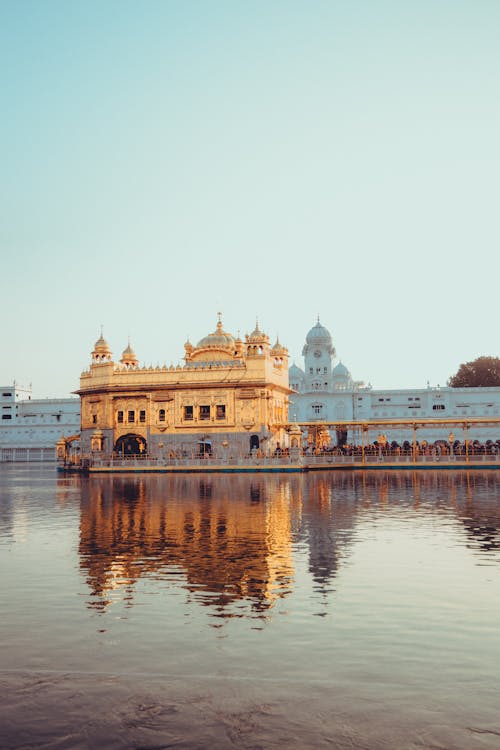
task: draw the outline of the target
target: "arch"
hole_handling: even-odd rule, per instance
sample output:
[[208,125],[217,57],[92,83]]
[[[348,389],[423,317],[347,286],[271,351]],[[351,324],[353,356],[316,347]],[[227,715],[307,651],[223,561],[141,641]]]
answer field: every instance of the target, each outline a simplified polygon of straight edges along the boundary
[[115,452],[123,456],[142,455],[146,454],[147,450],[147,442],[142,436],[135,434],[129,433],[118,438],[114,448]]
[[198,442],[198,454],[200,457],[211,456],[212,454],[212,442],[207,439],[203,439]]
[[250,437],[250,452],[254,449],[259,449],[260,445],[260,443],[259,436],[256,434],[252,434]]

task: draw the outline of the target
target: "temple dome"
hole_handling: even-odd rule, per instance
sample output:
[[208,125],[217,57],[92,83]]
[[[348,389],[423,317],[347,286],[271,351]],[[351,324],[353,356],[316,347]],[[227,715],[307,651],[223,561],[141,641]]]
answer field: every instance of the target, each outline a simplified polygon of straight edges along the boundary
[[247,335],[246,339],[248,343],[259,343],[264,342],[268,343],[269,339],[266,333],[260,330],[259,325],[257,320],[256,322],[256,326],[254,330],[251,334]]
[[278,336],[276,340],[276,341],[271,350],[271,352],[275,355],[277,355],[288,354],[288,350],[280,343],[279,338]]
[[101,335],[99,339],[95,342],[94,348],[92,352],[92,362],[96,364],[107,362],[111,361],[112,353],[108,342],[104,339],[103,334],[101,329]]
[[100,337],[96,342],[94,346],[94,351],[97,353],[109,353],[111,352],[110,347],[107,341],[106,341],[101,333]]
[[209,334],[200,340],[197,345],[196,349],[211,348],[224,349],[229,348],[233,349],[235,344],[235,338],[229,333],[224,331],[222,325],[220,317],[215,331]]
[[332,371],[332,376],[335,377],[340,377],[344,378],[346,377],[350,377],[350,373],[346,366],[341,362],[339,362],[334,368]]
[[289,369],[289,377],[304,378],[305,374],[303,370],[299,368],[294,362],[291,367]]
[[123,350],[122,357],[125,358],[135,358],[135,353],[130,344],[130,342],[124,351]]
[[317,345],[321,344],[331,346],[332,342],[331,334],[320,322],[318,317],[317,323],[311,328],[306,337],[307,344],[312,345]]
[[128,344],[125,350],[123,351],[121,359],[122,364],[130,366],[137,366],[138,362],[135,352],[132,348],[129,340]]

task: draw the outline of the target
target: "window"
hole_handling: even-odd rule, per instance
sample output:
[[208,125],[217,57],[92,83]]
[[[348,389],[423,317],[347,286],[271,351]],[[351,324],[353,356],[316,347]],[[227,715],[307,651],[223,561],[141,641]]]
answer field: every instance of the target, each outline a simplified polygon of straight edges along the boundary
[[312,374],[313,374],[313,369],[311,366],[309,369],[309,373]]
[[220,420],[225,419],[226,415],[226,406],[224,405],[217,405],[216,408],[216,419]]
[[159,416],[158,414],[159,421],[164,422],[166,417],[166,414],[165,409],[160,409],[159,412]]
[[322,413],[323,405],[321,404],[314,404],[312,407],[314,413],[316,414],[320,414]]
[[445,409],[445,405],[443,404],[433,404],[432,409],[435,410],[443,410]]
[[200,405],[199,410],[199,419],[202,420],[206,420],[210,419],[210,405]]
[[146,411],[144,410],[140,410],[139,413],[139,422],[144,423],[146,420]]
[[124,412],[121,410],[120,409],[117,413],[117,422],[119,423],[123,423],[124,419]]
[[3,392],[2,395],[4,397],[11,397],[12,395],[12,393],[10,392]]
[[92,416],[92,422],[93,424],[97,424],[97,416],[98,415],[94,414]]
[[193,406],[191,405],[187,405],[189,406],[184,406],[184,419],[187,420],[193,420]]
[[5,420],[10,420],[12,419],[12,415],[10,414],[2,414],[2,419]]
[[128,413],[128,417],[127,421],[132,424],[135,420],[135,411],[133,410],[129,410]]

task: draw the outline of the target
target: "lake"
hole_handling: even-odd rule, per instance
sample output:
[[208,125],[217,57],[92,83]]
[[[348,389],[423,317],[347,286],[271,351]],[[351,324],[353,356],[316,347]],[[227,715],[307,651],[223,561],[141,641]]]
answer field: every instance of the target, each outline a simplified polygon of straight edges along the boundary
[[0,622],[0,748],[135,748],[145,750],[164,748],[328,748],[356,750],[500,748],[500,472],[430,471],[329,472],[256,475],[223,474],[96,476],[58,475],[51,464],[0,464],[0,552],[2,607]]

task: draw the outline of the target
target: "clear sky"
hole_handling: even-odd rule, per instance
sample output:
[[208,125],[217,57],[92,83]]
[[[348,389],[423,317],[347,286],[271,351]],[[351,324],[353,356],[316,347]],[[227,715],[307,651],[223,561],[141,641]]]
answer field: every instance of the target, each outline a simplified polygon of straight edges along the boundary
[[123,0],[5,0],[0,5],[0,157],[1,337],[0,384],[32,382],[35,395],[65,396],[76,388],[102,326],[117,360],[130,340],[142,364],[179,363],[187,335],[194,344],[215,327],[220,309],[226,330],[244,335],[258,322],[274,341],[277,333],[299,366],[305,335],[318,318],[331,331],[337,351],[355,379],[368,380],[376,387],[443,385],[460,364],[483,354],[499,356],[500,4],[497,0],[315,0],[170,0],[138,2]]

